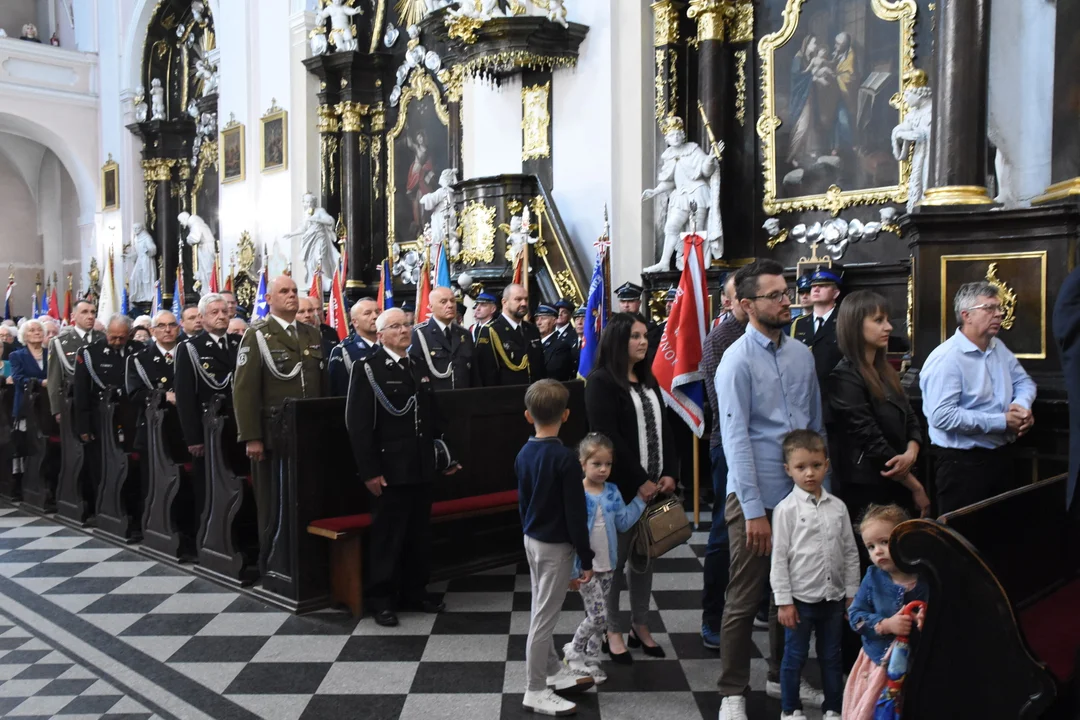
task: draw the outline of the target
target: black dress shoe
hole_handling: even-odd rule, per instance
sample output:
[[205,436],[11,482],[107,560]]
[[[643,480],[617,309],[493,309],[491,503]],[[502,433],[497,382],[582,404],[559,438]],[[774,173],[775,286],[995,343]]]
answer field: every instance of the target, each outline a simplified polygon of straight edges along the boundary
[[644,644],[637,636],[634,630],[631,628],[627,643],[628,647],[633,648],[640,648],[648,657],[665,658],[666,654],[663,648],[658,645],[650,646]]
[[617,664],[624,665],[629,665],[633,664],[633,659],[629,651],[625,651],[622,653],[612,653],[608,643],[605,639],[602,643],[601,651],[610,657],[611,660]]
[[413,612],[421,612],[429,614],[436,614],[440,613],[446,609],[445,602],[436,598],[426,598],[419,601],[415,601],[403,603],[402,610]]
[[398,626],[399,623],[396,615],[393,611],[387,610],[382,610],[375,613],[374,618],[375,621],[378,625],[386,627],[393,627]]

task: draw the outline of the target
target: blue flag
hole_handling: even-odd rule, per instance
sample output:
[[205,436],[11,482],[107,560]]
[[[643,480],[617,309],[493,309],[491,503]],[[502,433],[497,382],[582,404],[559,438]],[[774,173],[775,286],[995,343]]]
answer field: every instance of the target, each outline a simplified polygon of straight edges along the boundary
[[387,310],[394,307],[393,298],[393,285],[391,269],[389,259],[385,259],[381,265],[381,279],[379,297],[379,303],[382,310]]
[[178,275],[174,282],[173,302],[172,303],[171,310],[176,317],[178,322],[182,315],[180,279]]
[[121,296],[120,313],[124,315],[128,315],[129,311],[129,301],[128,288],[126,283],[122,291]]
[[42,293],[41,304],[39,316],[45,316],[49,314],[49,310],[48,293],[46,288],[46,291]]
[[451,284],[449,272],[449,263],[447,259],[445,248],[445,243],[439,243],[439,249],[436,261],[436,266],[434,287],[445,287],[450,288]]
[[582,342],[579,361],[578,374],[581,378],[587,378],[594,366],[599,347],[600,337],[607,324],[609,295],[606,285],[605,272],[605,264],[607,252],[607,242],[605,237],[599,244],[588,296]]
[[265,317],[269,312],[267,297],[266,299],[267,291],[266,273],[264,269],[260,274],[260,281],[255,302],[255,316],[259,318]]

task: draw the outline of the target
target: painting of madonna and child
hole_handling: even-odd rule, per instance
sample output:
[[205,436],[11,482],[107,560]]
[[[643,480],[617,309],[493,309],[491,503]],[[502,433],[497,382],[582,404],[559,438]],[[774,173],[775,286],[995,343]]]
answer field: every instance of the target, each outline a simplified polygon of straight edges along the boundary
[[900,89],[899,53],[900,35],[899,24],[876,17],[868,0],[839,0],[835,2],[810,1],[803,5],[802,16],[792,38],[774,53],[776,113],[781,122],[775,137],[777,198],[790,198],[823,193],[834,183],[846,191],[895,186],[899,181],[899,169],[891,149],[891,130],[899,121],[898,111],[890,105],[890,100]]

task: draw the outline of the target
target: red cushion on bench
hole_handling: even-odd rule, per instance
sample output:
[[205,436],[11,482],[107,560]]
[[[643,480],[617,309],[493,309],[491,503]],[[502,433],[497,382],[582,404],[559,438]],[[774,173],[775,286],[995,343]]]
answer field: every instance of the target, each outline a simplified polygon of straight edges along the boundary
[[182,464],[181,468],[184,472],[191,473],[193,470],[193,464],[189,462]]
[[48,436],[48,438],[47,439],[49,443],[54,444],[60,444],[62,439],[58,436]]
[[370,513],[328,518],[312,521],[308,526],[333,533],[341,533],[359,530],[370,526],[372,522],[372,517]]
[[1080,613],[1075,612],[1080,605],[1080,579],[1072,581],[1052,594],[1020,612],[1019,622],[1028,644],[1038,660],[1046,664],[1051,673],[1062,683],[1067,682],[1073,677],[1077,652],[1080,647]]
[[138,452],[132,452],[128,454],[131,461],[138,462],[140,459],[140,453]]
[[432,506],[431,517],[437,517],[481,510],[516,504],[518,500],[518,493],[516,489],[500,492],[451,500],[435,502]]

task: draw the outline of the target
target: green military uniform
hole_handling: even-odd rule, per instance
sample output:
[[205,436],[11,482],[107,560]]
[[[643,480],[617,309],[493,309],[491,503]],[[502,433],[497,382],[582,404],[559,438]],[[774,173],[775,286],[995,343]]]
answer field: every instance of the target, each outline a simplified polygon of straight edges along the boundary
[[295,321],[290,327],[295,336],[289,334],[276,317],[268,316],[254,322],[244,334],[238,352],[233,384],[233,403],[238,432],[238,441],[242,443],[257,440],[263,443],[265,451],[263,460],[252,465],[260,541],[260,569],[264,568],[272,534],[271,481],[270,472],[273,449],[268,421],[273,410],[282,406],[287,398],[318,398],[324,395],[326,362],[318,329]]
[[105,339],[105,334],[91,329],[82,336],[76,328],[71,328],[50,341],[47,374],[47,391],[52,415],[62,414],[64,407],[64,399],[71,396],[71,386],[74,376],[76,364],[76,355],[80,349],[97,341]]

